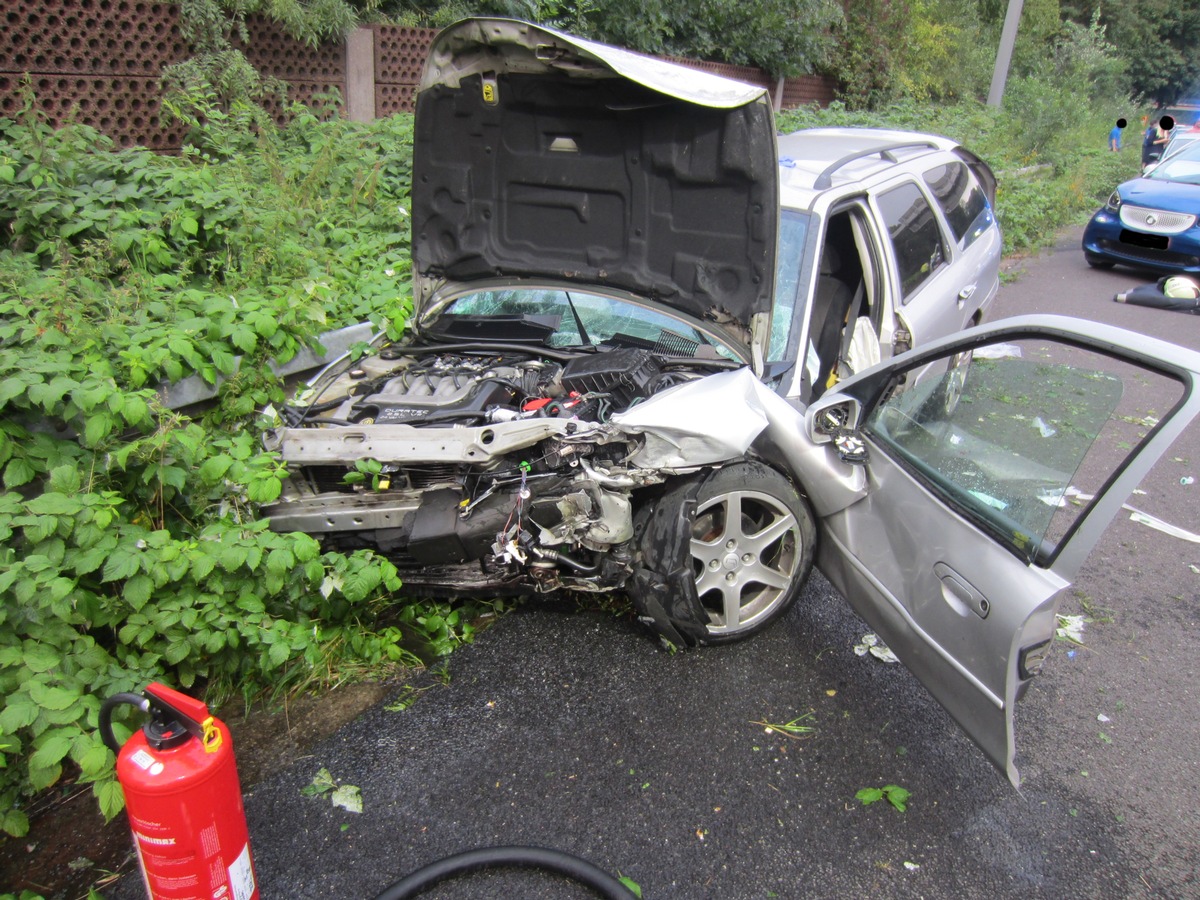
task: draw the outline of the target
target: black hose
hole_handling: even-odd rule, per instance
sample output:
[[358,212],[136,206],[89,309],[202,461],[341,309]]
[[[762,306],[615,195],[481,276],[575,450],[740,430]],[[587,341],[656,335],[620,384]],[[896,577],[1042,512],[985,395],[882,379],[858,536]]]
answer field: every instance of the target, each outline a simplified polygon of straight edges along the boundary
[[135,706],[144,712],[149,711],[149,700],[142,695],[125,692],[113,695],[103,702],[99,712],[99,730],[102,741],[114,754],[119,754],[121,747],[117,741],[111,727],[111,715],[116,706],[126,704]]
[[449,877],[482,868],[503,867],[520,867],[546,869],[563,875],[590,888],[609,900],[633,900],[635,895],[616,878],[589,862],[561,851],[538,847],[505,846],[472,850],[438,860],[410,874],[383,891],[374,900],[405,900]]

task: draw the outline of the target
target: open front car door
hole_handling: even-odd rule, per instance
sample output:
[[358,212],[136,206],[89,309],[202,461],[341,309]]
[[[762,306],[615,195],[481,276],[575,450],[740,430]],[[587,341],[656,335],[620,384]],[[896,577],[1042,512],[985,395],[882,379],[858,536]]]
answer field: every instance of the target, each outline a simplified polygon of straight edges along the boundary
[[1091,548],[1132,491],[1198,411],[1199,353],[1108,326],[1073,319],[1043,316],[1008,320],[968,331],[896,358],[838,386],[806,412],[807,439],[819,446],[791,461],[807,485],[824,527],[817,565],[1010,780],[1020,784],[1014,761],[1013,707],[1044,662],[1054,637],[1060,600]]

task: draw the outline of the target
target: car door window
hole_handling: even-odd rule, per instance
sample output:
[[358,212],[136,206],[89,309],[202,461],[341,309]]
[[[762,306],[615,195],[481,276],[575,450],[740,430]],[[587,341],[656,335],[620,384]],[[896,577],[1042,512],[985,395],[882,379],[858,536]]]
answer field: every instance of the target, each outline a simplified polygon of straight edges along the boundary
[[1089,505],[1131,453],[1183,397],[1183,386],[1170,376],[1074,346],[1032,339],[982,349],[950,359],[941,373],[902,383],[868,415],[864,428],[886,452],[924,481],[928,488],[1023,559],[1046,565]]
[[976,240],[992,222],[990,206],[984,193],[978,182],[965,164],[956,162],[935,167],[924,172],[923,178],[945,215],[954,237],[960,248],[964,249]]
[[878,201],[888,232],[899,273],[902,302],[906,302],[936,271],[946,264],[946,252],[937,218],[924,195],[915,183],[910,182],[880,193]]

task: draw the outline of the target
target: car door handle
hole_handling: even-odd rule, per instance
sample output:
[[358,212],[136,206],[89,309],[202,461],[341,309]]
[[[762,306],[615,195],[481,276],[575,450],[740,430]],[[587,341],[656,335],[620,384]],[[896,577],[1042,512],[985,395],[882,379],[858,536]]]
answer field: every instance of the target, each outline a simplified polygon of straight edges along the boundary
[[965,305],[966,301],[970,299],[976,290],[977,286],[976,284],[970,284],[959,290],[957,304],[960,309]]
[[942,582],[943,596],[947,603],[963,615],[969,610],[985,620],[990,612],[990,601],[964,578],[944,563],[937,563],[934,567],[934,572]]

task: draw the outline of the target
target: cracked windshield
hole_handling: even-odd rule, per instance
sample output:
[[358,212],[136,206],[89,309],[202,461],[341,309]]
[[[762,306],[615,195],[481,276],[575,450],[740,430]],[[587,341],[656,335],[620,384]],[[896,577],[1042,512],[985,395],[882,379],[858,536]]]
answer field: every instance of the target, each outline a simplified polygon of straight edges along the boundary
[[511,339],[540,339],[550,347],[574,347],[605,344],[629,347],[640,347],[681,357],[736,358],[734,354],[711,336],[677,318],[624,300],[573,290],[521,288],[478,292],[458,298],[441,316],[436,328],[448,336],[466,336],[473,327],[477,333],[497,337],[502,333]]
[[1046,562],[1109,478],[1182,396],[1182,386],[1172,377],[1088,350],[1042,339],[978,347],[942,363],[943,373],[912,379],[872,412],[865,425],[869,432],[932,484],[932,488],[965,514],[993,532],[1026,559]]

